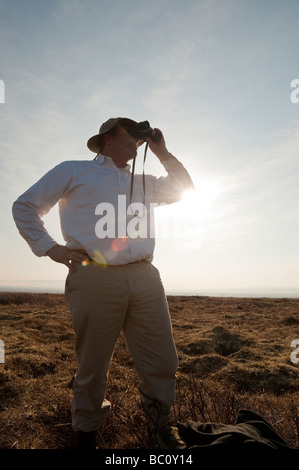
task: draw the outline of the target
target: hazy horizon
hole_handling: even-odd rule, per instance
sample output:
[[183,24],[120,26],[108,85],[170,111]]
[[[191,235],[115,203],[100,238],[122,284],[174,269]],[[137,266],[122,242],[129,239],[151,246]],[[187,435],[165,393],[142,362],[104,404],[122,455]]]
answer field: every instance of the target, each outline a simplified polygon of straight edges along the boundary
[[[201,289],[200,287],[197,289],[192,288],[174,289],[166,289],[166,295],[177,295],[198,296],[202,295],[207,296],[240,297],[255,297],[284,298],[299,298],[299,289],[295,287],[285,288],[266,286],[262,287],[256,287],[230,288],[216,287],[208,289]],[[40,281],[36,280],[18,281],[0,281],[0,292],[17,292],[40,293],[64,293],[64,280],[44,280]]]

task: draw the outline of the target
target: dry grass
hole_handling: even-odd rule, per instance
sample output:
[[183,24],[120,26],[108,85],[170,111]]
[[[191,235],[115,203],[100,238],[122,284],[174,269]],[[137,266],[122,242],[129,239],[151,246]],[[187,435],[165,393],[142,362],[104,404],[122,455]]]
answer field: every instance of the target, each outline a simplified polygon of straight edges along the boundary
[[[299,448],[299,366],[290,361],[291,341],[299,337],[299,299],[247,299],[174,296],[168,298],[180,363],[178,375],[174,420],[183,422],[189,420],[233,423],[240,408],[248,408],[259,413],[272,424],[291,447]],[[71,448],[75,442],[71,427],[70,402],[72,395],[72,381],[76,368],[76,361],[73,349],[74,338],[68,310],[63,296],[52,294],[33,294],[1,293],[0,298],[0,338],[5,342],[5,363],[0,365],[0,448],[29,449],[52,449]],[[127,352],[122,338],[120,338],[111,364],[108,397],[112,403],[112,412],[105,427],[100,434],[100,444],[102,448],[146,449],[149,445],[144,421],[137,392],[137,380],[131,359]]]

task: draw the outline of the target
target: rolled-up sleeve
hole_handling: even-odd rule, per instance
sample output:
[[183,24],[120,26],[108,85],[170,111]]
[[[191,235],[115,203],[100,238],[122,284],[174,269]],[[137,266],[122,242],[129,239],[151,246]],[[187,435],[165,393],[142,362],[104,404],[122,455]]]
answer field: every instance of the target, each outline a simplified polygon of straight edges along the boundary
[[44,225],[42,219],[59,200],[67,190],[69,181],[70,181],[72,172],[70,162],[63,162],[55,167],[47,173],[24,193],[13,203],[12,210],[13,217],[17,227],[21,235],[26,241],[35,255],[39,257],[45,255],[46,252],[57,243],[48,233]]

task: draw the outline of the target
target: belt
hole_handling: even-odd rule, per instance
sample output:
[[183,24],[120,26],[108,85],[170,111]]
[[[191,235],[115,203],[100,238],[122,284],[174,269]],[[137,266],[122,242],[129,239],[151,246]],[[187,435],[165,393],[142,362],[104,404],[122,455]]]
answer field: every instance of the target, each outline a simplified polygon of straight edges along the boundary
[[90,261],[93,264],[107,268],[108,266],[108,268],[132,266],[132,265],[139,264],[145,262],[149,262],[145,259],[143,259],[130,262],[127,263],[114,265],[115,264],[102,263],[98,262],[87,255],[87,257]]

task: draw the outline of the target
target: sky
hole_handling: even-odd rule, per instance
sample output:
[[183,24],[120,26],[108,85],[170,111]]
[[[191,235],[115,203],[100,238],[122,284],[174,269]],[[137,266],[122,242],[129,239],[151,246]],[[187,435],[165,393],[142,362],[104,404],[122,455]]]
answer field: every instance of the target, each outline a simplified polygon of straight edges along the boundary
[[[47,288],[54,280],[63,289],[67,268],[45,257],[37,258],[18,233],[11,214],[11,207],[14,200],[49,170],[62,161],[94,158],[86,145],[88,138],[97,133],[100,125],[110,117],[123,116],[139,121],[146,120],[163,131],[168,150],[183,163],[191,175],[195,185],[194,193],[186,194],[181,202],[156,210],[157,236],[154,263],[159,270],[167,293],[201,293],[224,289],[299,289],[299,183],[299,4],[297,0],[156,0],[148,2],[136,0],[0,0],[0,135],[1,251],[0,284],[8,286],[43,283]],[[64,243],[60,231],[57,207],[44,218],[46,229],[60,243]],[[145,171],[160,177],[166,172],[155,156],[149,151]],[[142,170],[142,146],[137,159],[137,172]],[[169,231],[159,229],[167,221]]]

